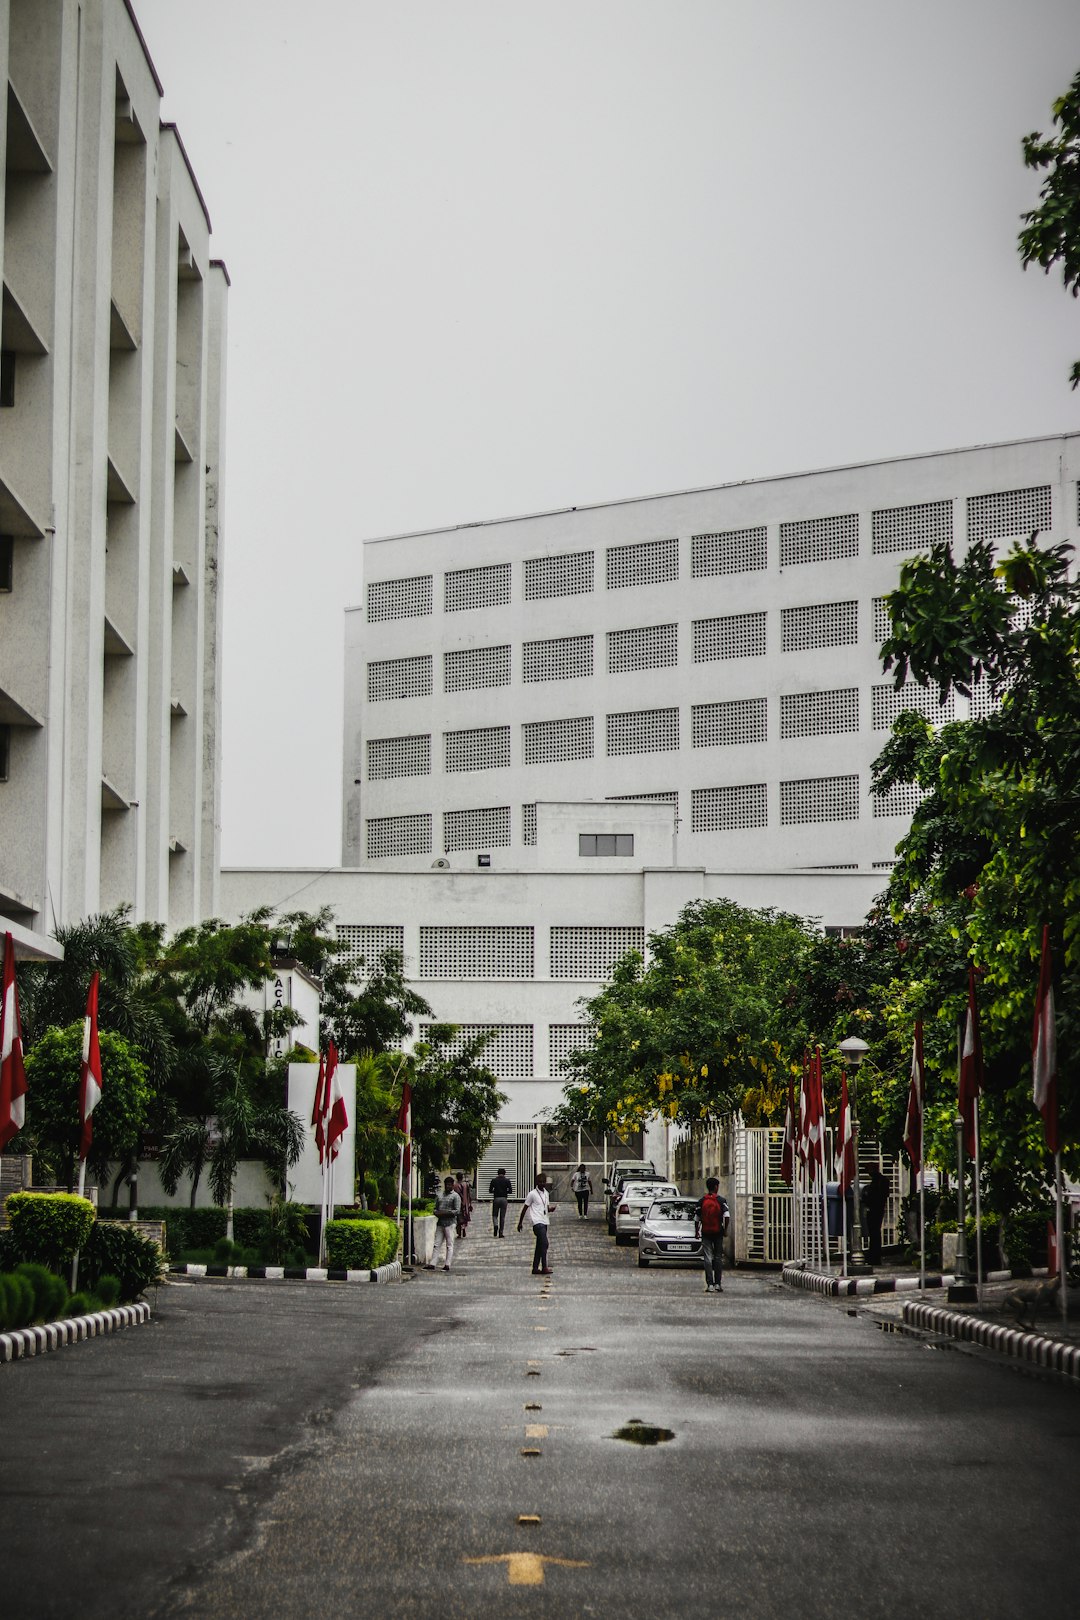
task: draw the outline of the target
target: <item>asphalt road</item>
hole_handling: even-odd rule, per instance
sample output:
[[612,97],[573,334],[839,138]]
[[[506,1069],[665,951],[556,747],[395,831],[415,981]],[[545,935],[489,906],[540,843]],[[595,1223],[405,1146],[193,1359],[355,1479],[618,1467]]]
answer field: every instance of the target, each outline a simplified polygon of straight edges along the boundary
[[[3,1613],[29,1620],[60,1615],[267,1620],[499,1617],[648,1616],[649,1620],[847,1615],[1072,1618],[1078,1605],[1070,1536],[1075,1522],[1080,1390],[883,1330],[852,1304],[784,1290],[774,1276],[731,1274],[722,1297],[703,1294],[700,1272],[637,1270],[634,1255],[570,1216],[553,1230],[553,1279],[532,1279],[524,1238],[493,1242],[479,1213],[455,1270],[392,1286],[232,1283],[175,1284],[161,1291],[154,1324],[0,1369],[0,1505]],[[673,1439],[650,1447],[612,1438],[634,1419],[672,1431]]]

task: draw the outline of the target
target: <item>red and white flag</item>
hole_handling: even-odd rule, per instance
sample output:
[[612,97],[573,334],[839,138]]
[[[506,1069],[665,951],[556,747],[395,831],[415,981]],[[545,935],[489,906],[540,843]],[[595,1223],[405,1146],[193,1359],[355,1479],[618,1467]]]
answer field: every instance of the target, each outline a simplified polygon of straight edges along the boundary
[[325,1122],[326,1108],[325,1099],[326,1061],[324,1056],[320,1054],[319,1068],[316,1085],[311,1123],[314,1131],[320,1164],[324,1163],[325,1153]]
[[923,1022],[917,1019],[914,1028],[914,1034],[911,1073],[903,1141],[913,1169],[917,1173],[921,1171],[923,1154],[923,1131],[925,1075],[923,1049]]
[[781,1177],[789,1187],[793,1182],[796,1145],[795,1132],[795,1111],[793,1082],[789,1072],[787,1092],[787,1101],[780,1171]]
[[0,997],[0,1150],[24,1127],[26,1084],[16,981],[13,936],[6,931]]
[[92,1144],[92,1113],[102,1096],[102,1075],[98,1028],[98,1006],[99,974],[95,971],[91,979],[84,1022],[84,1031],[79,1093],[81,1132],[79,1155],[80,1160],[85,1160]]
[[801,1163],[805,1164],[808,1156],[809,1132],[809,1084],[810,1062],[808,1053],[804,1048],[802,1075],[799,1103],[799,1124],[797,1142],[798,1157]]
[[403,1161],[403,1173],[407,1175],[411,1169],[412,1100],[412,1093],[410,1084],[406,1081],[403,1087],[402,1100],[397,1122],[397,1128],[404,1138]]
[[983,1088],[983,1060],[975,991],[974,967],[969,962],[969,990],[961,1053],[958,1099],[958,1111],[962,1117],[965,1151],[973,1159],[976,1149],[976,1115],[978,1100]]
[[335,1159],[339,1151],[339,1142],[348,1125],[347,1112],[340,1080],[337,1048],[331,1040],[328,1047],[326,1063],[326,1125],[325,1130],[326,1156],[328,1161]]
[[816,1177],[816,1167],[824,1169],[824,1109],[820,1046],[815,1056],[810,1059],[807,1088],[808,1096],[807,1119],[807,1158],[809,1163],[811,1183]]
[[837,1152],[839,1192],[842,1199],[854,1184],[856,1179],[855,1146],[852,1118],[846,1071],[841,1078],[840,1110]]
[[1044,925],[1043,932],[1039,983],[1036,1001],[1032,1043],[1033,1100],[1043,1120],[1046,1143],[1052,1154],[1059,1148],[1056,1025],[1049,933],[1049,927]]

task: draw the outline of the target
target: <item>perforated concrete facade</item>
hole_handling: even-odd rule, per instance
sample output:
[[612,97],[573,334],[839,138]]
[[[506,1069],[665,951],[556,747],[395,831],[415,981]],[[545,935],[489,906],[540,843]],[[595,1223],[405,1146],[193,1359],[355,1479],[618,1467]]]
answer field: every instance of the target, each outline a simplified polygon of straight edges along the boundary
[[[534,869],[552,858],[536,835],[536,805],[591,799],[608,804],[605,832],[621,832],[620,806],[636,798],[663,799],[675,812],[670,860],[715,869],[838,867],[884,871],[910,815],[910,793],[874,806],[869,771],[898,710],[917,705],[935,721],[985,712],[987,696],[951,700],[945,711],[917,690],[896,694],[880,668],[879,647],[889,628],[885,602],[905,557],[937,540],[951,540],[958,554],[975,538],[1003,547],[1036,528],[1045,540],[1077,540],[1080,438],[1076,435],[904,459],[372,541],[365,545],[356,608],[346,612],[344,862],[432,859],[470,866],[486,853],[495,867]],[[377,740],[396,758],[403,738],[429,737],[431,772],[386,779]],[[479,829],[490,811],[491,849],[454,839],[461,819]],[[430,842],[417,835],[417,816],[430,818]]]

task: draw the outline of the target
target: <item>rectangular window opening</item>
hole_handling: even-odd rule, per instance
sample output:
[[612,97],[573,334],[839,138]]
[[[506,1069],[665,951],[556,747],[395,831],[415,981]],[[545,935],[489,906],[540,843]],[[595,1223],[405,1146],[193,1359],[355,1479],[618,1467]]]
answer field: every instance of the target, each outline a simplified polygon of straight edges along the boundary
[[632,856],[634,852],[634,835],[610,833],[597,834],[579,833],[579,856],[601,856],[605,857],[620,856]]

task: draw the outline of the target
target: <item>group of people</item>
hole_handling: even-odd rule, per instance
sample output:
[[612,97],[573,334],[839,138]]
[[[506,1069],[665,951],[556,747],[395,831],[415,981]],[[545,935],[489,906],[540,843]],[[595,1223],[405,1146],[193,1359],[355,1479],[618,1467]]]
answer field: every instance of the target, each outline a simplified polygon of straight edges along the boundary
[[[465,1238],[473,1207],[470,1189],[464,1170],[444,1178],[442,1192],[435,1195],[436,1233],[434,1251],[426,1269],[437,1270],[441,1252],[443,1272],[451,1271],[456,1241]],[[730,1217],[727,1203],[719,1194],[719,1180],[711,1176],[706,1183],[706,1193],[697,1205],[696,1228],[702,1243],[706,1291],[722,1292],[723,1249]],[[549,1260],[549,1231],[551,1214],[557,1207],[550,1199],[546,1174],[539,1172],[524,1199],[517,1224],[519,1234],[527,1221],[533,1233],[532,1275],[552,1276]],[[494,1239],[504,1238],[508,1202],[513,1193],[513,1183],[502,1166],[489,1184]],[[583,1162],[570,1177],[579,1219],[587,1219],[589,1199],[594,1187]]]
[[445,1273],[451,1270],[456,1242],[464,1239],[472,1216],[473,1202],[467,1177],[463,1169],[444,1178],[442,1192],[435,1191],[434,1200],[436,1223],[435,1243],[431,1260],[426,1267],[430,1270],[436,1270],[441,1247],[444,1258],[442,1268]]
[[[447,1176],[439,1193],[437,1177],[433,1188],[436,1229],[434,1250],[426,1269],[438,1270],[441,1256],[443,1272],[451,1272],[456,1243],[466,1237],[473,1207],[471,1192],[464,1170]],[[527,1219],[534,1235],[533,1275],[551,1275],[548,1259],[548,1232],[551,1211],[558,1206],[551,1204],[546,1175],[539,1173],[524,1200],[517,1228],[519,1233]],[[504,1238],[507,1207],[513,1192],[513,1183],[501,1166],[489,1185],[494,1238]],[[585,1165],[580,1164],[571,1179],[580,1220],[587,1217],[589,1200],[593,1187]]]

